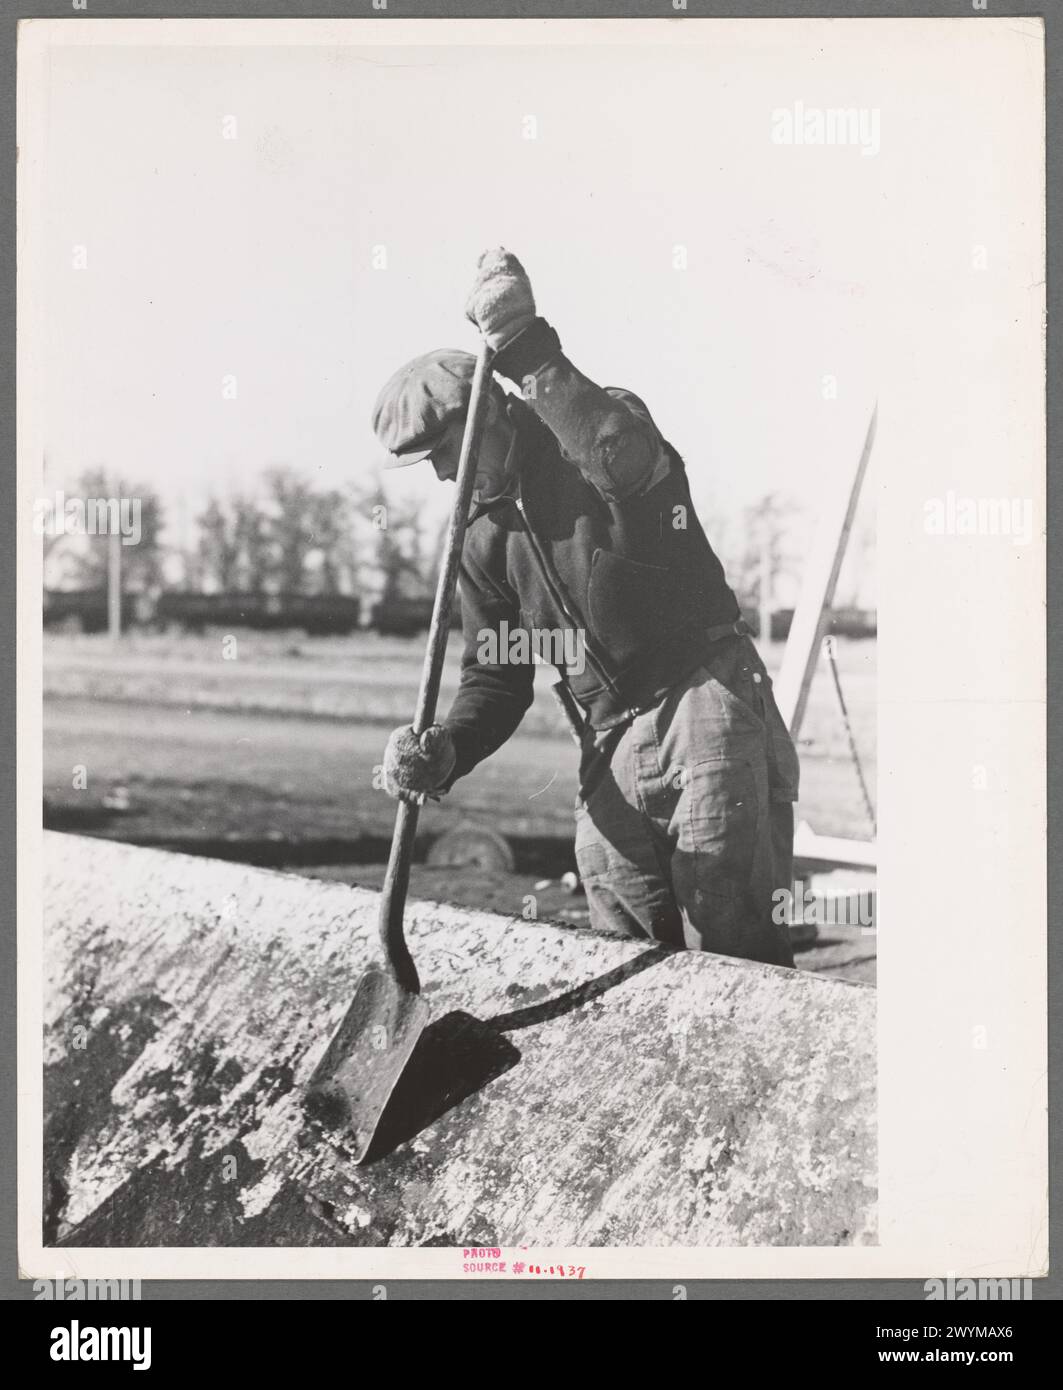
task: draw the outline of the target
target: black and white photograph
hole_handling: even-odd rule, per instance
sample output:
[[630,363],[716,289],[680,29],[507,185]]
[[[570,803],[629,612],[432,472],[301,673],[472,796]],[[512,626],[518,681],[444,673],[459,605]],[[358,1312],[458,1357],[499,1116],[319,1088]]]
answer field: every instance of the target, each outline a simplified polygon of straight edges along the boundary
[[1044,1066],[1044,31],[1033,19],[692,20],[599,21],[193,20],[24,20],[19,45],[20,1098],[20,1255],[29,1274],[184,1278],[377,1277],[579,1282],[651,1271],[713,1277],[1032,1277],[1047,1261]]

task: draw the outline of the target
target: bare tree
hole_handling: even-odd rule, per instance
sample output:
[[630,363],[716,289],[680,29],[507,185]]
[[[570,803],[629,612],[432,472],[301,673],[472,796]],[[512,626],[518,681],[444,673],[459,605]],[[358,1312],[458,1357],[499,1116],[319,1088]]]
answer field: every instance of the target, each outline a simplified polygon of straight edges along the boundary
[[756,606],[761,604],[763,583],[766,577],[770,588],[769,599],[776,594],[779,579],[796,577],[800,572],[800,558],[796,544],[796,527],[801,511],[801,504],[790,495],[772,491],[745,508],[742,515],[741,538],[737,554],[732,556],[730,578],[743,605]]
[[209,579],[214,587],[221,591],[231,591],[237,587],[241,545],[231,507],[226,509],[212,496],[205,510],[196,520],[200,532],[198,550],[203,576]]
[[262,593],[268,589],[271,575],[271,551],[269,531],[269,520],[257,499],[247,494],[236,494],[232,500],[233,533],[239,556],[237,571],[238,578],[236,587],[245,592]]
[[269,500],[272,504],[269,531],[273,554],[272,567],[281,589],[287,592],[303,592],[307,560],[311,547],[310,515],[312,496],[309,484],[290,467],[277,467],[269,470],[266,476]]
[[[127,591],[146,590],[161,585],[163,579],[161,534],[164,523],[164,514],[158,495],[150,487],[127,484],[123,479],[110,477],[104,469],[85,470],[76,481],[74,496],[86,503],[96,499],[131,500],[139,505],[139,536],[136,543],[123,547],[122,587]],[[75,576],[80,587],[101,588],[105,586],[108,572],[108,534],[86,534],[71,558]]]
[[333,489],[325,492],[310,494],[308,510],[309,542],[320,557],[318,588],[322,594],[335,594],[347,592],[352,588],[357,559],[357,550],[353,530],[350,501],[341,491]]
[[381,601],[388,602],[398,599],[421,598],[431,593],[431,558],[426,562],[420,527],[419,508],[415,503],[389,502],[378,479],[375,489],[366,497],[366,504],[374,518],[376,542],[374,559],[381,583]]

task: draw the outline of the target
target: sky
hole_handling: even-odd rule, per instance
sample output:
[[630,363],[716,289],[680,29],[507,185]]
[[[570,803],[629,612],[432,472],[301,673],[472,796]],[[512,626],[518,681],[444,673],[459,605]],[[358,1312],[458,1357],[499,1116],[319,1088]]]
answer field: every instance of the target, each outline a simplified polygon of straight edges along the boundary
[[[44,442],[47,487],[68,486],[84,468],[102,466],[160,491],[170,517],[169,539],[180,544],[210,495],[254,487],[267,465],[290,464],[335,487],[366,477],[380,456],[368,423],[379,386],[405,359],[437,346],[476,346],[462,309],[482,249],[503,244],[524,261],[542,314],[557,328],[567,355],[594,381],[636,391],[687,463],[695,502],[710,532],[734,542],[742,508],[779,489],[801,504],[803,545],[826,495],[852,467],[884,378],[884,322],[899,342],[892,288],[899,268],[918,265],[920,237],[996,193],[992,91],[984,94],[987,149],[974,181],[933,92],[940,51],[896,30],[825,22],[715,25],[686,42],[545,43],[543,25],[520,26],[528,41],[395,46],[352,41],[354,27],[339,42],[54,44],[47,64],[42,199],[34,229],[43,240]],[[846,107],[877,114],[877,146],[779,143],[780,113]],[[450,498],[425,465],[388,476],[388,489],[441,517]]]

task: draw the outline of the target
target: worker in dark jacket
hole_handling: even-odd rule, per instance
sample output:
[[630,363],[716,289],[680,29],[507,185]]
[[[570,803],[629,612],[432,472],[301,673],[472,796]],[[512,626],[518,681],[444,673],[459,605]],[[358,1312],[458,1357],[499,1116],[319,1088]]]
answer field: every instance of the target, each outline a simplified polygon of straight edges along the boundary
[[[384,753],[385,784],[392,795],[417,799],[440,795],[510,738],[532,701],[535,641],[513,644],[514,633],[533,637],[560,669],[561,688],[581,742],[580,788],[576,811],[576,855],[593,927],[785,966],[794,964],[778,890],[792,888],[793,807],[798,791],[797,757],[733,593],[694,512],[683,461],[661,435],[642,400],[625,390],[596,386],[565,357],[556,331],[537,314],[529,280],[517,258],[500,249],[483,255],[466,311],[495,352],[493,371],[513,384],[519,396],[493,386],[459,581],[465,646],[459,692],[446,718],[417,738],[410,726],[394,731]],[[443,349],[410,361],[385,384],[374,409],[373,426],[394,467],[429,458],[441,479],[455,478],[474,365],[472,354]]]

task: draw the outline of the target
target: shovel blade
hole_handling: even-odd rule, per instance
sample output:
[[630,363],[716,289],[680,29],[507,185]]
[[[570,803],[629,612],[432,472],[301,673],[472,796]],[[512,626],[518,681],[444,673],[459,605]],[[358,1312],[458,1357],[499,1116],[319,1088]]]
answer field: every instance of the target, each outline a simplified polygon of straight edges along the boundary
[[355,1162],[362,1163],[377,1131],[386,1106],[431,1015],[421,995],[404,989],[393,975],[371,968],[361,979],[349,1009],[309,1081],[308,1105],[324,1122],[349,1129],[357,1152]]

